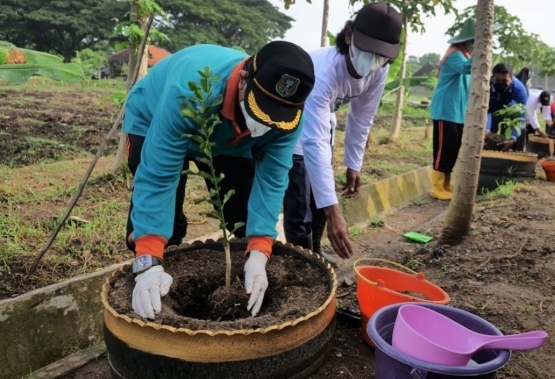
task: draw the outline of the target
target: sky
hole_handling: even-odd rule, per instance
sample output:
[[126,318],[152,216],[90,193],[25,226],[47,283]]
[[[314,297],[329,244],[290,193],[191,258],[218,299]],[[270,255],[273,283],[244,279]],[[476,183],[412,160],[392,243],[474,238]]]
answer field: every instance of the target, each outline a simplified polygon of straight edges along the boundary
[[[295,19],[293,26],[286,34],[284,39],[296,43],[308,51],[314,50],[320,46],[320,37],[322,21],[323,0],[312,0],[312,4],[307,3],[306,0],[296,0],[296,4],[292,5],[289,10],[285,10],[282,0],[268,0],[274,5],[278,7],[280,11]],[[497,0],[495,5],[503,5],[509,13],[519,17],[525,30],[531,33],[539,34],[542,41],[555,48],[555,30],[552,25],[553,13],[547,10],[553,7],[554,0]],[[430,52],[437,53],[443,55],[448,46],[446,41],[450,38],[444,33],[454,24],[455,16],[451,14],[445,15],[440,7],[435,17],[426,18],[422,19],[426,25],[426,30],[422,35],[412,32],[408,36],[408,55],[414,55],[418,57]],[[353,9],[349,5],[349,0],[330,0],[330,12],[328,30],[335,34],[341,30],[346,20],[350,19]],[[460,11],[469,6],[476,5],[477,0],[454,0],[455,5]]]

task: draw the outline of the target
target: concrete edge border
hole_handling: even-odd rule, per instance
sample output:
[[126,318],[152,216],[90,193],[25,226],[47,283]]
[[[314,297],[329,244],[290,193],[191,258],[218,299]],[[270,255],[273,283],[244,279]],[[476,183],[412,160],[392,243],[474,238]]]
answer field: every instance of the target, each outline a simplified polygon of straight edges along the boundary
[[84,350],[82,350],[63,358],[48,365],[23,377],[23,379],[55,379],[67,375],[92,361],[101,357],[106,353],[106,349],[104,343],[99,343],[101,344],[94,345]]
[[355,224],[368,222],[371,217],[402,205],[430,192],[432,185],[431,179],[433,170],[429,165],[400,175],[388,178],[362,186],[359,196],[350,200],[343,201],[343,212],[347,221],[350,226]]
[[[85,274],[60,283],[37,289],[11,299],[0,300],[0,351],[3,351],[4,368],[0,374],[0,379],[10,379],[24,377],[46,379],[56,378],[53,371],[47,375],[48,370],[60,370],[59,363],[69,372],[98,357],[102,339],[103,314],[99,294],[101,285],[109,274],[129,261],[113,265],[93,273]],[[428,166],[362,186],[360,194],[357,198],[341,203],[347,221],[350,226],[361,223],[367,223],[371,217],[400,206],[430,192],[432,168]],[[212,233],[195,239],[216,239],[219,233]],[[278,239],[283,240],[281,227]]]

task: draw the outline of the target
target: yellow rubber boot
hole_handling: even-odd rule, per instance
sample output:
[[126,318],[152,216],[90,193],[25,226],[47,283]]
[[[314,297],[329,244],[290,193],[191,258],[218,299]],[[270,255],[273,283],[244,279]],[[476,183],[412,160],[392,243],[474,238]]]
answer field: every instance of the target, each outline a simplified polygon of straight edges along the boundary
[[454,190],[453,186],[451,184],[451,174],[445,174],[445,176],[444,189],[448,192],[452,194],[453,194]]
[[442,200],[450,200],[453,195],[449,192],[445,190],[446,174],[434,170],[432,177],[432,182],[433,188],[432,186],[431,196],[437,199]]

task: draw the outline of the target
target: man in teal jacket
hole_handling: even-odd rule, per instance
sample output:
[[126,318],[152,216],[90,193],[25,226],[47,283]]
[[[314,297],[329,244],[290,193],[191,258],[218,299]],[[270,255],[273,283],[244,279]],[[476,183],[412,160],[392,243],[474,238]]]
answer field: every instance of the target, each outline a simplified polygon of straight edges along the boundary
[[453,192],[450,179],[461,145],[464,121],[468,100],[470,84],[470,73],[472,62],[471,54],[473,49],[474,39],[475,20],[469,19],[464,24],[459,34],[448,41],[450,45],[440,63],[438,70],[438,80],[431,104],[431,116],[433,123],[433,184],[431,195],[440,200],[450,200]]
[[[181,173],[189,163],[202,155],[196,142],[190,139],[182,138],[183,134],[194,134],[201,127],[181,115],[181,103],[192,94],[187,82],[201,80],[198,71],[209,65],[213,74],[222,78],[215,86],[213,96],[222,95],[224,99],[219,111],[221,121],[212,134],[214,162],[217,172],[226,176],[220,184],[222,194],[234,188],[236,193],[226,205],[224,212],[230,228],[238,221],[246,222],[246,227],[235,232],[238,237],[246,236],[249,240],[246,252],[249,257],[245,265],[245,287],[250,296],[248,308],[254,316],[258,313],[268,284],[265,268],[274,241],[277,236],[276,227],[292,161],[293,150],[300,132],[299,126],[305,101],[315,82],[313,64],[309,55],[297,45],[282,40],[267,43],[254,57],[233,49],[210,45],[198,45],[186,48],[161,61],[133,87],[127,101],[123,130],[129,134],[128,152],[129,166],[134,175],[134,188],[129,215],[126,240],[129,248],[137,254],[133,264],[136,282],[132,300],[134,310],[139,316],[152,319],[161,311],[161,297],[168,293],[172,279],[162,268],[164,249],[170,245],[178,245],[186,234],[186,219],[183,213],[183,204],[187,177]],[[208,171],[204,164],[194,161],[200,170]]]

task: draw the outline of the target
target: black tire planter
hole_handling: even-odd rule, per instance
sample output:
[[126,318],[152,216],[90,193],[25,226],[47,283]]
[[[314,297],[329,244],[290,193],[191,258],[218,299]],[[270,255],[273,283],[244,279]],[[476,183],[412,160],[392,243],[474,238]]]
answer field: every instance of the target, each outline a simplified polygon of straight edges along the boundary
[[536,154],[511,152],[504,152],[487,150],[483,150],[482,154],[479,181],[478,186],[480,190],[492,190],[496,188],[500,185],[508,181],[526,181],[534,178],[538,158]]
[[[111,284],[122,272],[123,268],[113,273],[103,286],[101,295],[104,308],[104,336],[113,379],[181,379],[185,378],[222,379],[251,379],[307,378],[315,372],[326,358],[335,328],[337,278],[333,268],[318,255],[302,248],[276,242],[272,254],[297,256],[323,271],[327,276],[330,294],[319,308],[298,319],[265,328],[246,330],[227,330],[217,331],[177,328],[144,321],[119,314],[109,305],[107,298]],[[182,254],[199,249],[222,250],[221,243],[209,240],[204,243],[197,242],[165,254]],[[246,240],[233,240],[230,245],[232,250],[245,250]]]
[[550,156],[549,149],[549,143],[550,139],[555,139],[555,136],[551,136],[550,138],[546,138],[540,137],[533,135],[529,135],[526,147],[527,152],[537,154],[539,159],[545,158]]

